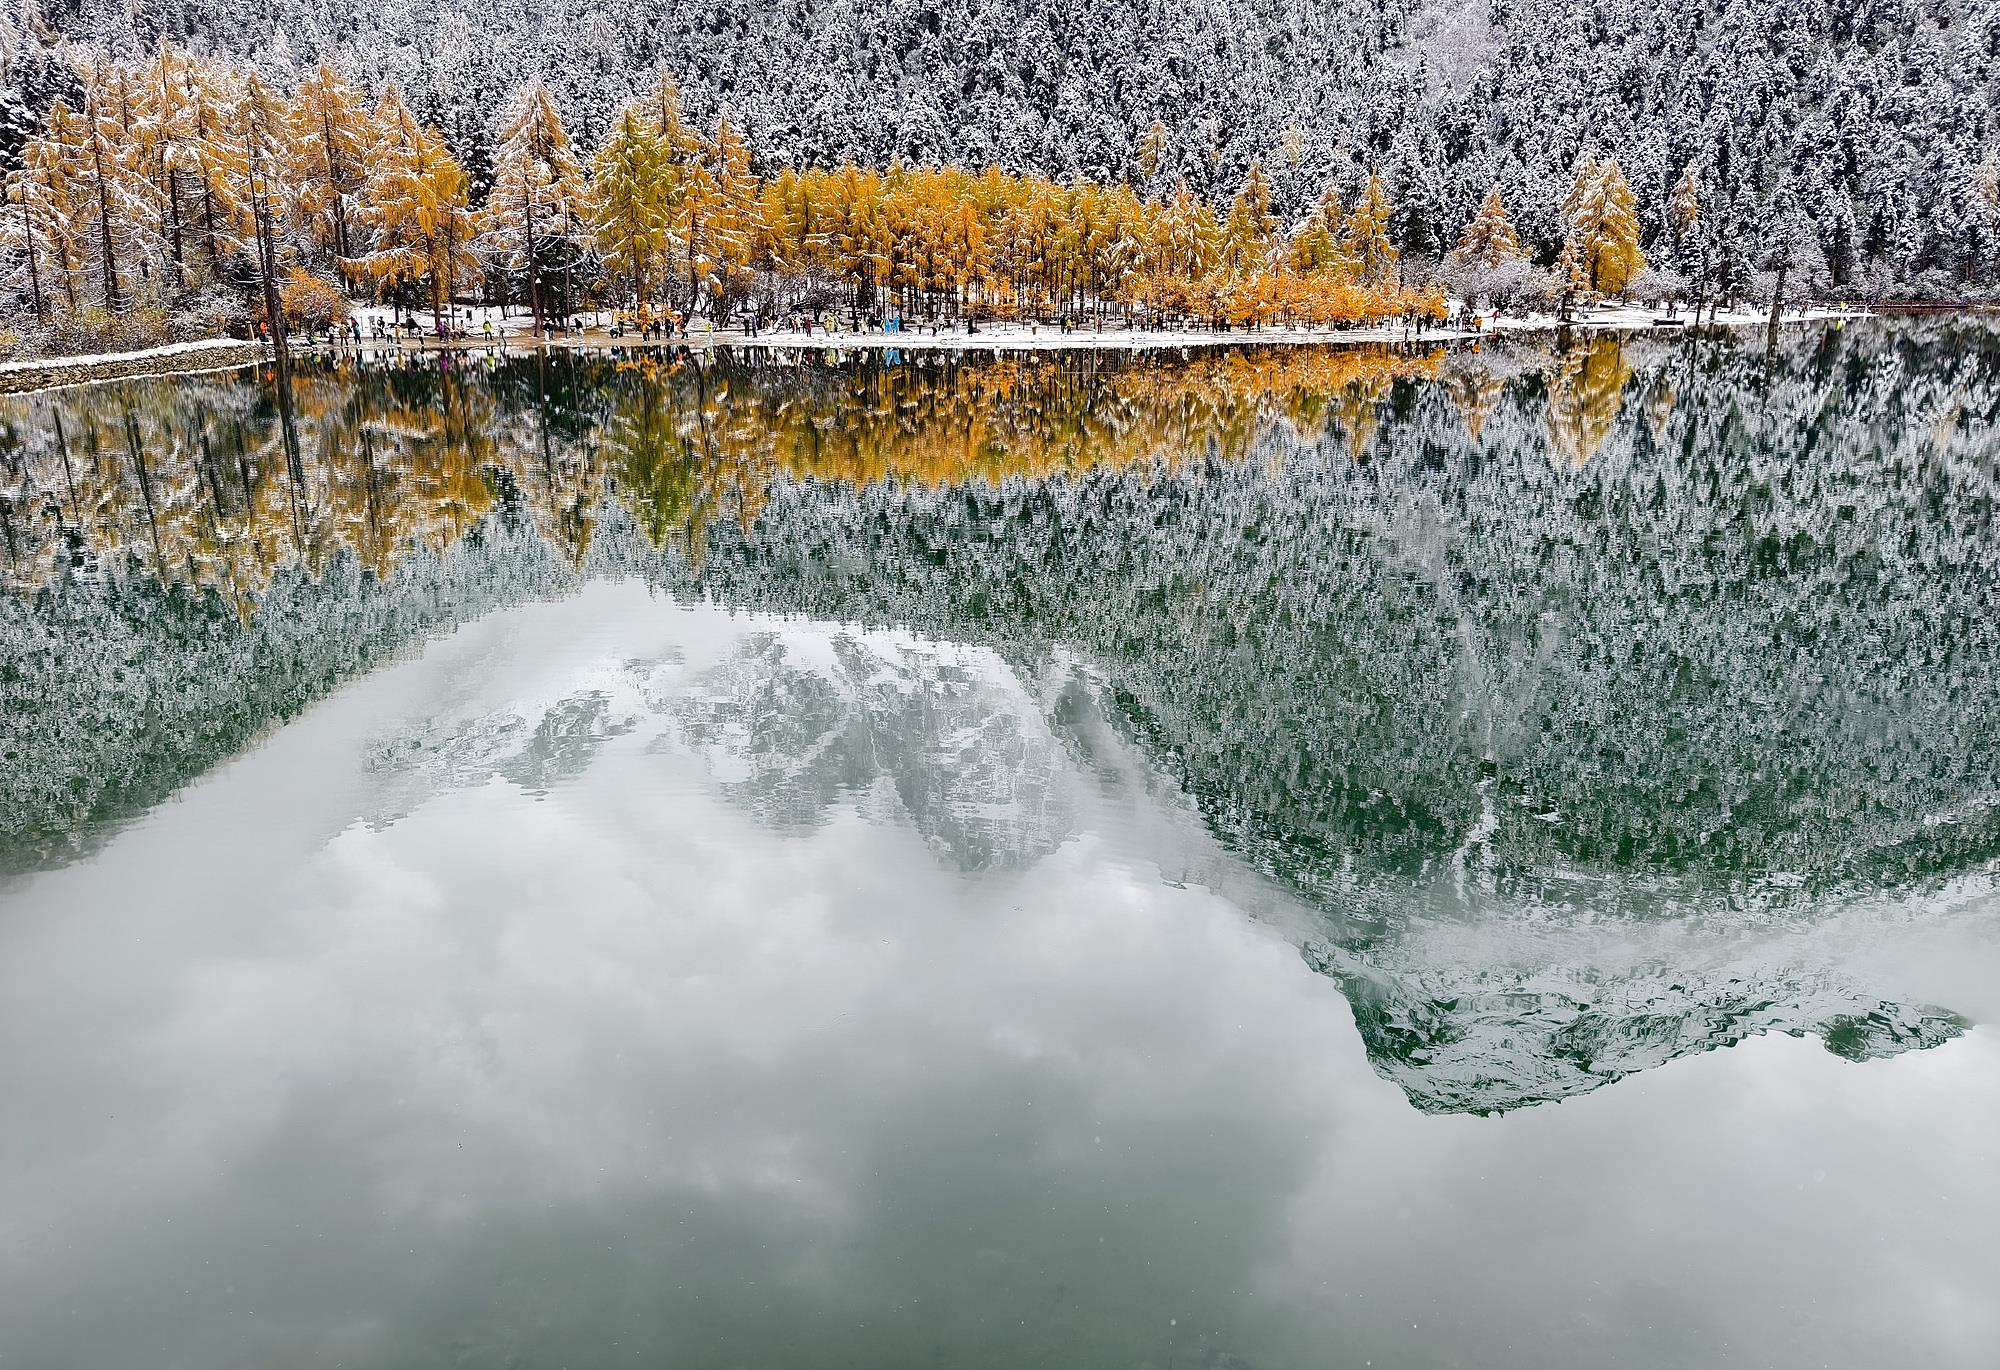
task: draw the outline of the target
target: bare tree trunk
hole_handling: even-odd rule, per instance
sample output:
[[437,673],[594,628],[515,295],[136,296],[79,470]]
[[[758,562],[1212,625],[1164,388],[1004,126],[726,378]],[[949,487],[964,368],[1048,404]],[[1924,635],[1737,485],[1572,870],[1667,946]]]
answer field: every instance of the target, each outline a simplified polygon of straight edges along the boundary
[[281,388],[289,388],[289,354],[281,298],[275,277],[276,263],[274,233],[260,155],[253,130],[246,128],[246,150],[253,215],[253,222],[267,323],[272,344],[278,381]]
[[335,252],[342,260],[349,256],[348,234],[344,209],[344,196],[340,188],[340,170],[337,163],[330,115],[322,109],[322,130],[329,184],[333,199],[332,204]]
[[186,277],[184,261],[184,243],[178,189],[181,170],[177,167],[166,174],[168,191],[171,238],[176,285],[185,289]]

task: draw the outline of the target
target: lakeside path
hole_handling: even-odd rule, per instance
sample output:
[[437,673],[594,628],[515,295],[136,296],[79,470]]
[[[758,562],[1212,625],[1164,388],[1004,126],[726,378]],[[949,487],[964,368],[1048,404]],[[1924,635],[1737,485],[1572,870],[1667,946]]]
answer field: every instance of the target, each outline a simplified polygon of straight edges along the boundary
[[[1350,329],[1260,328],[1239,330],[1082,328],[1067,332],[1053,326],[990,324],[971,334],[949,328],[937,333],[862,331],[764,331],[753,336],[738,330],[697,329],[684,338],[647,340],[597,327],[566,335],[536,340],[525,318],[501,318],[487,310],[475,316],[475,329],[492,316],[496,331],[451,339],[441,346],[435,338],[382,339],[364,336],[358,350],[364,354],[511,351],[537,348],[599,352],[681,347],[810,351],[835,350],[1002,352],[1030,350],[1149,350],[1252,346],[1331,346],[1436,345],[1549,335],[1562,331],[1676,333],[1688,327],[1685,317],[1668,319],[1648,309],[1623,307],[1585,311],[1565,324],[1546,314],[1493,319],[1480,329],[1438,326],[1418,332],[1397,323]],[[250,341],[220,338],[128,352],[44,358],[0,363],[0,393],[22,393],[109,380],[233,369],[257,363],[269,350]],[[1867,310],[1815,309],[1786,312],[1784,325],[1868,318]],[[1769,324],[1767,311],[1723,311],[1713,322],[1720,328],[1757,328]],[[311,344],[294,342],[297,353],[353,354],[354,343]],[[388,311],[369,309],[362,318],[383,317]]]

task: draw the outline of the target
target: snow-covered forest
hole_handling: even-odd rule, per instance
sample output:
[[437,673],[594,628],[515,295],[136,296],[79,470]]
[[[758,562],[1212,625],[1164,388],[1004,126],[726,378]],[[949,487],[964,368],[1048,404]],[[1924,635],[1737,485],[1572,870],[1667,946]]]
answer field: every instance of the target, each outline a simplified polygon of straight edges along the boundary
[[[680,88],[672,127],[655,127],[686,173],[771,186],[784,172],[957,167],[966,185],[929,189],[956,203],[976,198],[975,174],[991,166],[1058,196],[1085,183],[1114,198],[1067,223],[1177,208],[1179,236],[1221,241],[1240,205],[1256,235],[1293,248],[1320,223],[1344,250],[1355,211],[1378,213],[1381,252],[1361,274],[1403,285],[1562,293],[1575,283],[1562,252],[1577,237],[1578,195],[1596,168],[1617,167],[1614,211],[1630,216],[1631,262],[1615,292],[1758,294],[1778,287],[1845,296],[1965,297],[1992,284],[2000,235],[2000,177],[1992,136],[2000,5],[1740,3],[1576,6],[1501,0],[1346,8],[1240,4],[874,3],[726,9],[703,0],[644,6],[385,3],[364,13],[305,0],[268,8],[61,1],[38,10],[17,6],[1,29],[0,153],[15,170],[58,102],[82,114],[106,54],[140,74],[168,40],[233,75],[218,120],[231,122],[248,68],[286,101],[328,61],[367,111],[392,87],[415,129],[434,130],[463,181],[464,241],[441,248],[450,292],[539,294],[519,243],[476,259],[473,218],[506,191],[525,89],[540,80],[577,170],[598,173],[629,109],[667,78]],[[725,264],[704,296],[697,265],[678,310],[784,306],[769,280],[746,284],[733,303]],[[644,270],[620,270],[615,239],[596,224],[579,251],[610,289],[641,297]],[[1285,307],[1194,292],[1177,303],[1196,315]],[[1493,275],[1492,208],[1526,265]],[[1116,296],[1117,286],[1074,273],[1042,294]],[[1485,250],[1483,279],[1467,282],[1462,250],[1470,235]],[[357,183],[327,188],[366,219]],[[535,173],[561,191],[562,160],[545,158]],[[659,262],[656,289],[677,278]],[[380,248],[339,242],[357,257]]]
[[1265,160],[1281,214],[1302,215],[1330,176],[1351,196],[1371,169],[1387,177],[1406,253],[1440,255],[1495,182],[1518,204],[1525,234],[1545,247],[1562,239],[1561,206],[1575,160],[1590,146],[1620,158],[1658,235],[1670,187],[1691,161],[1719,186],[1718,207],[1747,236],[1780,194],[1799,200],[1839,281],[1874,275],[1934,290],[1993,271],[1992,115],[2000,69],[2000,8],[1986,0],[1666,0],[1652,5],[1620,0],[1382,0],[1347,7],[1288,0],[1211,0],[1191,7],[1150,0],[809,0],[763,7],[705,0],[562,0],[534,6],[503,0],[391,0],[362,7],[308,0],[253,7],[198,0],[54,0],[55,27],[133,54],[163,36],[258,55],[276,75],[332,55],[371,87],[393,79],[477,169],[507,93],[526,75],[546,78],[584,146],[604,136],[620,103],[664,67],[680,79],[698,124],[728,113],[762,155],[793,164],[953,162],[1114,181],[1131,173],[1146,129],[1159,119],[1169,135],[1161,169],[1215,200],[1234,192],[1255,157]]

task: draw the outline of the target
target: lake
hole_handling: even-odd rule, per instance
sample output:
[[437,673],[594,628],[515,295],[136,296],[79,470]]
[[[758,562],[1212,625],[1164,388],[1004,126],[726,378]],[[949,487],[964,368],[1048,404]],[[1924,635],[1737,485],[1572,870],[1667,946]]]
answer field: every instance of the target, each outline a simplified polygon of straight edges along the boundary
[[0,1195],[0,1367],[1090,1367],[1255,1370],[1295,1367],[1991,1367],[2000,1342],[2000,538],[2000,332],[1975,322],[1884,320],[1748,335],[1400,349],[1222,348],[1156,353],[687,353],[302,359],[289,382],[249,369],[0,398]]

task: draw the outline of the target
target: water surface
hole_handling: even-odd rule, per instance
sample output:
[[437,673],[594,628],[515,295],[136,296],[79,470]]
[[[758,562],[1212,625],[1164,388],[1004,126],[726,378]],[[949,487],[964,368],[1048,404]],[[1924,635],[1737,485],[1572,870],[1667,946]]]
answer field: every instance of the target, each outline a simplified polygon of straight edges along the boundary
[[2000,1340],[1995,1009],[2000,676],[1992,515],[2000,339],[1976,326],[1884,324],[1790,334],[1772,351],[1709,338],[1494,351],[1222,350],[1170,356],[684,356],[311,364],[287,391],[255,372],[59,391],[0,404],[7,594],[0,602],[0,1099],[1,1362],[38,1366],[817,1365],[1985,1366]]

